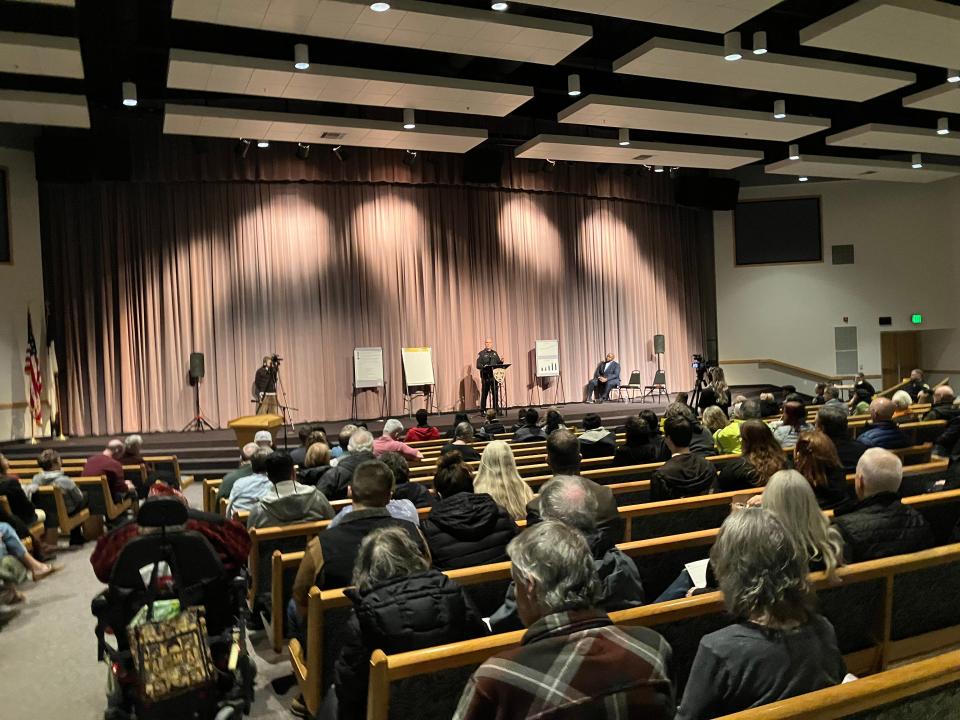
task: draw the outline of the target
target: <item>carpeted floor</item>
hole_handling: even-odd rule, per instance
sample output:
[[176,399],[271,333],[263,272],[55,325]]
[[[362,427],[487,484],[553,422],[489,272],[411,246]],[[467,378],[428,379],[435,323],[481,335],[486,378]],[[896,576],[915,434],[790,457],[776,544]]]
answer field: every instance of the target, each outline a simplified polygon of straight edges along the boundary
[[[94,575],[89,560],[94,546],[92,542],[77,550],[60,552],[56,561],[64,570],[36,584],[29,581],[20,588],[27,597],[19,615],[0,630],[0,716],[5,720],[36,720],[59,717],[75,720],[100,720],[105,706],[106,666],[97,662],[93,617],[90,611],[91,600],[103,587]],[[277,697],[269,682],[290,673],[287,657],[274,655],[261,632],[250,635],[251,651],[258,668],[256,701],[250,717],[258,719],[291,718],[288,708],[295,691],[291,689],[284,697]],[[196,484],[187,489],[186,493],[193,507],[200,507],[200,486]]]

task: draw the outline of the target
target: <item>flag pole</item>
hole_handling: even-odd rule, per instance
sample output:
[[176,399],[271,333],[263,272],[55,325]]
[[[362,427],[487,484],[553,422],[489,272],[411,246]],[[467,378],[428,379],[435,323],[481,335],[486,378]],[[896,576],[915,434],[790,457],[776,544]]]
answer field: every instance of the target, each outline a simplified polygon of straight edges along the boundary
[[31,429],[31,436],[28,444],[35,445],[39,443],[35,435],[35,419],[33,413],[32,408],[30,408],[30,416],[29,420]]
[[60,399],[58,376],[54,374],[54,389],[57,400],[57,423],[59,434],[57,440],[64,441],[67,439],[63,431],[62,416],[62,407]]

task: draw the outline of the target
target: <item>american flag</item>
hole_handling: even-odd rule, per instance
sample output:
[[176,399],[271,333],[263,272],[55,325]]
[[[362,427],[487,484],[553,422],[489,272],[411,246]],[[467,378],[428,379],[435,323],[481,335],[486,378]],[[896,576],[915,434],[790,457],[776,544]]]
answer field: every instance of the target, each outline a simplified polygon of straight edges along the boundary
[[36,344],[32,326],[32,320],[28,309],[28,333],[24,372],[27,377],[26,382],[28,386],[29,402],[35,425],[42,426],[42,419],[41,396],[43,384]]

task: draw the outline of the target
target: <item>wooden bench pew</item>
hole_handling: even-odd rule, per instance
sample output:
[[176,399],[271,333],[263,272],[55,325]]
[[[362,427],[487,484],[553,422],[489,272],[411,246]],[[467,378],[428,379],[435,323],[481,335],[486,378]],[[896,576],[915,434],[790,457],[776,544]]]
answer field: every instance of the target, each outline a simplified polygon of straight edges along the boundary
[[126,498],[119,503],[115,502],[106,476],[102,475],[98,477],[74,477],[74,481],[81,491],[86,493],[88,501],[88,508],[91,515],[104,517],[108,521],[114,521],[135,506],[130,498]]
[[46,515],[45,526],[49,529],[57,529],[61,535],[69,535],[72,530],[87,521],[91,516],[90,508],[83,508],[71,516],[67,511],[62,491],[57,486],[41,486],[33,495],[32,500],[33,504],[44,511]]
[[166,483],[182,490],[190,486],[194,481],[194,475],[182,475],[179,461],[176,455],[144,456],[143,460],[152,467],[157,477]]
[[[38,520],[38,521],[31,524],[28,527],[30,534],[42,537],[45,529],[44,522]],[[0,495],[0,508],[8,517],[14,517],[8,498],[4,495]],[[30,538],[21,538],[21,542]]]
[[[818,595],[821,612],[833,623],[849,670],[857,675],[882,671],[889,663],[942,649],[956,642],[958,627],[953,594],[939,591],[931,598],[929,579],[930,574],[947,580],[951,591],[960,580],[960,543],[925,551],[852,565],[838,570],[842,583],[831,586],[822,572],[810,574]],[[519,643],[524,631],[519,631],[389,656],[378,650],[372,654],[368,696],[368,720],[409,717],[413,713],[421,720],[451,717],[467,678],[482,661]],[[617,624],[649,626],[662,634],[672,646],[678,693],[680,697],[701,636],[729,624],[719,591],[660,604],[611,613],[611,617]],[[936,606],[937,630],[925,630],[910,619],[918,616],[917,608]]]

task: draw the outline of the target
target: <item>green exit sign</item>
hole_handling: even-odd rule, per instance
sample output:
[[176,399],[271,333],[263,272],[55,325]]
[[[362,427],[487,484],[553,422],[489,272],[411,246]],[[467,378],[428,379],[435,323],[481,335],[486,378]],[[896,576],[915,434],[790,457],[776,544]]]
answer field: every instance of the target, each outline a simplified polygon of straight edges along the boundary
[[918,313],[914,313],[911,317],[912,324],[917,325],[922,324],[923,320],[923,315]]

